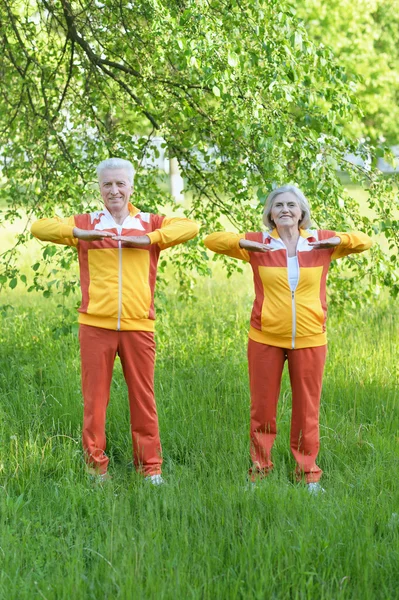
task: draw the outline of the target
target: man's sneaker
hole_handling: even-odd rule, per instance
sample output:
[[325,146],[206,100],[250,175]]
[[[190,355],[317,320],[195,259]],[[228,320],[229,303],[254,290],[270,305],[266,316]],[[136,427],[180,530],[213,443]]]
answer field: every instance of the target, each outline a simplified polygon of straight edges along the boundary
[[155,486],[159,486],[165,484],[165,482],[160,474],[156,474],[154,475],[149,475],[144,478],[145,480]]
[[320,483],[316,482],[312,482],[307,484],[307,488],[308,492],[312,495],[317,495],[325,493],[325,489],[322,487]]
[[113,478],[107,472],[103,473],[99,473],[99,471],[93,467],[89,466],[86,466],[86,471],[89,476],[91,480],[96,482],[101,483],[108,481],[109,481]]
[[257,482],[249,480],[246,484],[244,488],[245,491],[251,491],[251,492],[256,490],[257,486]]
[[99,484],[103,484],[112,480],[112,476],[107,473],[99,474],[101,473],[98,473],[94,474],[89,474],[90,479],[95,483]]

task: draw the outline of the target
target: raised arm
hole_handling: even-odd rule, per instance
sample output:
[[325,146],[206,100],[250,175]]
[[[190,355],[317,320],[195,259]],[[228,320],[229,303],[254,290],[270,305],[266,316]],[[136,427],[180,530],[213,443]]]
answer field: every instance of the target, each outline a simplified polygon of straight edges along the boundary
[[209,235],[204,239],[204,243],[207,248],[216,253],[223,254],[231,257],[249,262],[250,258],[248,251],[240,246],[240,243],[246,243],[245,234],[236,234],[228,232],[216,232]]
[[42,241],[46,241],[71,246],[77,246],[78,240],[74,235],[73,231],[75,227],[75,221],[73,216],[66,218],[55,217],[53,218],[44,218],[32,223],[31,232],[33,236]]
[[350,254],[355,253],[360,253],[367,250],[371,247],[373,242],[369,236],[361,232],[343,233],[336,233],[336,235],[340,239],[340,243],[336,247],[332,255],[332,260],[344,257]]
[[199,231],[199,226],[192,220],[185,218],[180,218],[164,218],[161,224],[160,228],[156,229],[147,235],[150,240],[151,244],[157,243],[162,250],[172,246],[174,246],[187,241],[195,237]]
[[45,218],[37,221],[32,225],[31,230],[32,235],[41,240],[71,246],[77,246],[79,239],[87,241],[101,240],[107,237],[114,237],[114,233],[103,231],[87,230],[81,229],[75,226],[75,220],[73,216],[63,219],[58,217],[50,218]]

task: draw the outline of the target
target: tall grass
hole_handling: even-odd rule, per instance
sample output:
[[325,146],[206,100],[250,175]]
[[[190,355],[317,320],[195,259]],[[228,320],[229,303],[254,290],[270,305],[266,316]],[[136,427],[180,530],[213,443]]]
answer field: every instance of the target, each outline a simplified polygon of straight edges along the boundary
[[290,390],[285,372],[279,406],[279,430],[274,452],[275,472],[253,490],[247,488],[249,413],[246,337],[251,300],[249,280],[239,275],[230,282],[207,280],[198,285],[196,301],[181,301],[172,288],[158,303],[156,389],[167,485],[160,488],[149,487],[129,466],[132,460],[127,396],[119,360],[115,366],[107,430],[112,481],[102,485],[91,482],[85,474],[80,443],[82,408],[79,374],[79,352],[76,331],[59,336],[62,320],[57,303],[34,295],[18,296],[15,290],[1,299],[0,510],[0,598],[8,599],[181,599],[389,599],[399,597],[399,515],[398,308],[384,303],[362,314],[329,315],[329,353],[322,398],[320,465],[324,471],[325,495],[311,498],[304,486],[294,484],[291,476],[294,466],[289,450]]

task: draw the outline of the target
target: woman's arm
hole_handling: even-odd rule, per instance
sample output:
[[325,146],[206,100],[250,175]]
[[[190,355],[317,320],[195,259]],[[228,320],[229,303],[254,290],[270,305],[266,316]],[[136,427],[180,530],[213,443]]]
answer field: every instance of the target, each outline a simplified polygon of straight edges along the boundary
[[340,243],[335,249],[332,255],[332,260],[344,257],[350,254],[355,253],[360,253],[367,250],[371,247],[373,243],[370,237],[362,232],[342,233],[337,232],[336,235],[340,239]]
[[204,240],[204,244],[207,248],[216,253],[225,255],[248,262],[251,260],[247,249],[241,246],[242,243],[248,242],[245,239],[245,234],[237,234],[226,232],[216,232],[207,236]]

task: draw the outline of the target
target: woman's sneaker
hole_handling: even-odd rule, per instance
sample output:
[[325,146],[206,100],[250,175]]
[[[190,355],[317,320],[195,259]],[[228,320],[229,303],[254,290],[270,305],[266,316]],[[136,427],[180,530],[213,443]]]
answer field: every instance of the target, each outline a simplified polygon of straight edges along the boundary
[[165,482],[160,474],[156,474],[154,475],[149,475],[144,478],[145,480],[155,486],[159,486],[165,484]]
[[325,489],[322,487],[320,483],[316,482],[312,482],[307,484],[307,488],[308,492],[312,495],[317,495],[325,493]]

